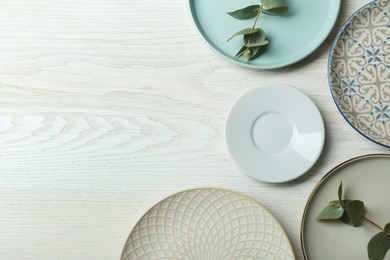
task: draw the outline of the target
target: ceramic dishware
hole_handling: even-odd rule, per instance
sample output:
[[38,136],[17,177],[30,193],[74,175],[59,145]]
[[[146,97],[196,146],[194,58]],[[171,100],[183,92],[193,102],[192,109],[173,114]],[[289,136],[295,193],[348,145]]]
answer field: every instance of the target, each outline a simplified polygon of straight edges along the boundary
[[241,37],[237,37],[228,42],[225,41],[238,31],[251,26],[253,22],[252,20],[236,20],[226,13],[253,4],[260,4],[259,0],[250,0],[246,1],[236,0],[189,0],[190,12],[194,23],[201,36],[209,47],[226,59],[241,66],[258,69],[266,69],[277,68],[289,65],[298,61],[304,58],[314,51],[326,38],[330,32],[335,22],[338,15],[340,4],[340,0],[288,0],[284,3],[290,7],[289,13],[280,17],[262,15],[259,20],[258,26],[264,29],[266,36],[270,43],[266,51],[259,57],[248,62],[244,62],[233,57],[242,46],[243,42]]
[[[330,171],[317,185],[311,194],[306,206],[302,220],[301,235],[301,242],[304,255],[306,260],[352,259],[357,260],[367,260],[367,245],[370,240],[379,230],[370,224],[363,222],[361,227],[356,228],[345,224],[340,221],[319,221],[315,219],[319,213],[330,201],[337,200],[337,195],[338,187],[341,181],[343,182],[343,198],[348,199],[360,200],[364,202],[366,210],[365,216],[370,219],[383,226],[390,221],[390,209],[389,205],[390,191],[388,187],[390,182],[390,155],[382,154],[384,155],[368,155],[354,158],[339,165]],[[390,259],[390,255],[388,253],[386,259]]]
[[158,259],[270,259],[291,260],[295,259],[291,245],[285,232],[278,222],[267,209],[251,198],[243,194],[233,191],[215,188],[203,188],[183,191],[173,195],[156,204],[140,219],[131,232],[124,248],[121,260]]
[[309,170],[315,163],[319,157],[324,146],[325,133],[323,121],[320,112],[310,98],[295,88],[281,84],[268,84],[251,90],[240,97],[233,105],[228,114],[225,127],[225,138],[230,154],[244,172],[257,179],[266,182],[277,183],[289,181],[300,176]]
[[366,5],[353,14],[345,23],[337,35],[331,48],[328,67],[329,83],[334,100],[341,113],[351,126],[361,134],[372,141],[386,147],[390,148],[390,24],[390,2],[386,0],[376,0]]

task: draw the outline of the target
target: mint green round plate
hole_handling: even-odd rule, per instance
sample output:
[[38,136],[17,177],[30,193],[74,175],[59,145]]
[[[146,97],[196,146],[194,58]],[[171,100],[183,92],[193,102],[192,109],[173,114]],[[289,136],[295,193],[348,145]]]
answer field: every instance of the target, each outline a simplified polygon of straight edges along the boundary
[[259,0],[189,0],[190,11],[195,25],[202,37],[209,46],[223,57],[230,61],[245,67],[260,69],[270,69],[283,67],[294,63],[304,58],[314,51],[326,38],[329,34],[337,18],[340,7],[340,0],[286,0],[284,3],[290,7],[288,14],[281,16],[271,16],[261,15],[256,27],[260,27],[265,31],[266,37],[270,42],[265,52],[258,57],[248,62],[244,62],[239,58],[233,58],[243,44],[242,37],[236,37],[228,42],[225,41],[238,31],[252,26],[254,19],[242,20],[238,20],[226,14],[229,12],[254,4],[259,4]]

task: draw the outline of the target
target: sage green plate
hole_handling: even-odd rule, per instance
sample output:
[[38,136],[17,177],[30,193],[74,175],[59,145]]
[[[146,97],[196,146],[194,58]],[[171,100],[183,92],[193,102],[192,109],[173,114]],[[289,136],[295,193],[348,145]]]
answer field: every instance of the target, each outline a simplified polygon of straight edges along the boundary
[[265,52],[259,57],[248,62],[244,62],[234,57],[243,44],[242,37],[236,37],[227,43],[226,40],[239,30],[252,26],[254,19],[246,20],[238,20],[226,14],[228,12],[243,8],[249,5],[258,4],[260,0],[189,0],[190,11],[195,25],[202,37],[209,46],[223,57],[233,62],[242,66],[258,69],[267,69],[283,67],[296,62],[304,58],[314,51],[326,38],[330,32],[337,18],[341,0],[285,0],[286,5],[290,7],[288,14],[280,17],[262,15],[257,23],[257,27],[263,28],[267,38],[270,42]]
[[[318,221],[315,219],[319,212],[332,200],[337,200],[337,192],[341,179],[343,183],[344,195],[344,199],[355,199],[364,201],[366,211],[365,216],[374,221],[381,226],[385,226],[390,220],[390,209],[389,205],[390,191],[389,187],[390,179],[390,155],[368,155],[352,159],[341,164],[329,172],[317,185],[314,189],[307,203],[302,220],[301,240],[303,252],[306,260],[344,260],[348,259],[359,260],[367,260],[367,245],[369,241],[380,230],[364,221],[360,227],[356,228],[345,224],[340,221]],[[390,259],[390,254],[387,254],[386,259]]]

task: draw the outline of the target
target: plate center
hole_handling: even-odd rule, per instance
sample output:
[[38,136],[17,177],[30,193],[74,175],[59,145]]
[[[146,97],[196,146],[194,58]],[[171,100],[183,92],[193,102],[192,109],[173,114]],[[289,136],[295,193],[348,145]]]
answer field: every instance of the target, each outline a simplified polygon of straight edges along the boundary
[[273,155],[279,154],[284,152],[288,150],[292,143],[294,135],[294,128],[291,120],[284,115],[280,113],[276,112],[268,112],[259,116],[255,121],[252,127],[252,138],[257,148],[261,151],[268,154]]

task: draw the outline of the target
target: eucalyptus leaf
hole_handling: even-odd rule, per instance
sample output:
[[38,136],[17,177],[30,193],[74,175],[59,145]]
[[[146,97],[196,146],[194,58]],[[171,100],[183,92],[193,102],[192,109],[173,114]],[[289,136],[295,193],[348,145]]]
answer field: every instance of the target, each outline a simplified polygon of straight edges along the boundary
[[242,9],[239,9],[232,12],[228,12],[229,15],[237,19],[243,20],[252,18],[256,17],[260,9],[260,5],[250,5],[252,6],[248,6]]
[[248,28],[241,30],[233,35],[233,36],[228,39],[227,41],[229,41],[233,38],[240,35],[246,35],[255,33],[259,31],[259,29],[257,28]]
[[246,47],[259,47],[267,45],[269,42],[270,41],[265,40],[261,42],[259,42],[246,44]]
[[249,49],[251,50],[249,57],[248,56],[248,60],[249,60],[253,59],[258,53],[261,48],[259,47],[254,47]]
[[377,234],[369,241],[367,248],[369,260],[382,260],[386,255],[386,254],[390,248],[390,235],[384,232],[381,232]]
[[247,48],[245,45],[243,45],[234,57],[237,58],[235,57],[240,57],[242,54],[243,56],[243,54]]
[[318,220],[325,220],[338,219],[343,215],[344,211],[344,209],[338,204],[331,204],[331,203],[327,206],[320,212],[316,218]]
[[258,30],[252,34],[248,34],[244,35],[244,40],[246,44],[253,44],[263,42],[265,41],[265,35],[264,31],[260,28],[255,28]]
[[[348,212],[344,210],[344,212],[340,219],[340,220],[346,224],[353,226],[351,219],[349,217]],[[342,200],[342,202],[341,204],[344,209],[346,208],[346,204],[352,200]],[[335,200],[330,202],[331,205],[340,205],[340,201],[339,200]]]
[[258,57],[263,54],[266,50],[265,46],[260,46],[258,51],[257,52],[251,59],[254,59]]
[[341,180],[338,190],[338,197],[340,205],[342,205],[342,197],[343,189],[342,182]]
[[[339,219],[343,222],[350,225],[356,227],[360,225],[363,219],[367,220],[369,222],[375,226],[380,227],[372,221],[364,217],[365,207],[363,202],[358,200],[342,200],[343,190],[343,186],[341,181],[338,190],[338,200],[331,201],[320,213],[317,217],[318,220]],[[388,223],[383,230],[383,231],[375,235],[369,242],[367,248],[369,260],[381,260],[385,257],[387,253],[390,248],[390,223]]]
[[263,30],[259,28],[255,28],[261,13],[263,11],[263,7],[266,8],[269,15],[278,15],[287,12],[288,9],[289,8],[283,5],[283,0],[260,0],[261,5],[251,5],[244,8],[233,11],[227,14],[237,19],[243,20],[248,19],[255,18],[254,20],[253,27],[251,28],[244,29],[236,33],[226,41],[229,41],[236,36],[243,35],[244,39],[245,45],[241,47],[239,51],[236,53],[235,57],[240,57],[241,55],[243,60],[250,60],[259,56],[266,50],[265,45],[269,44],[269,41],[265,39],[265,34]]
[[385,232],[390,235],[390,223],[386,224],[386,225],[384,229]]
[[349,217],[354,227],[360,226],[362,221],[362,217],[364,213],[365,209],[364,204],[362,201],[356,200],[355,200],[348,202],[346,205],[346,209]]
[[248,61],[252,59],[259,53],[260,47],[257,47],[249,48],[245,46],[246,50],[242,53],[243,57],[242,58],[243,60]]
[[261,1],[266,8],[273,8],[281,6],[285,3],[284,2],[283,0],[261,0]]
[[243,60],[249,60],[250,52],[251,52],[250,48],[248,48],[244,51],[243,56]]
[[262,9],[262,13],[273,16],[278,16],[286,14],[288,12],[289,8],[288,6],[279,6],[281,7],[277,7],[269,9]]
[[[340,204],[340,201],[339,200],[336,200],[332,201],[329,203],[330,205],[339,206]],[[341,206],[344,208],[346,208],[346,204],[352,200],[342,200],[342,204]]]
[[353,224],[349,216],[347,211],[344,211],[344,212],[341,218],[340,217],[340,221],[341,221],[346,224],[352,226],[353,226]]

